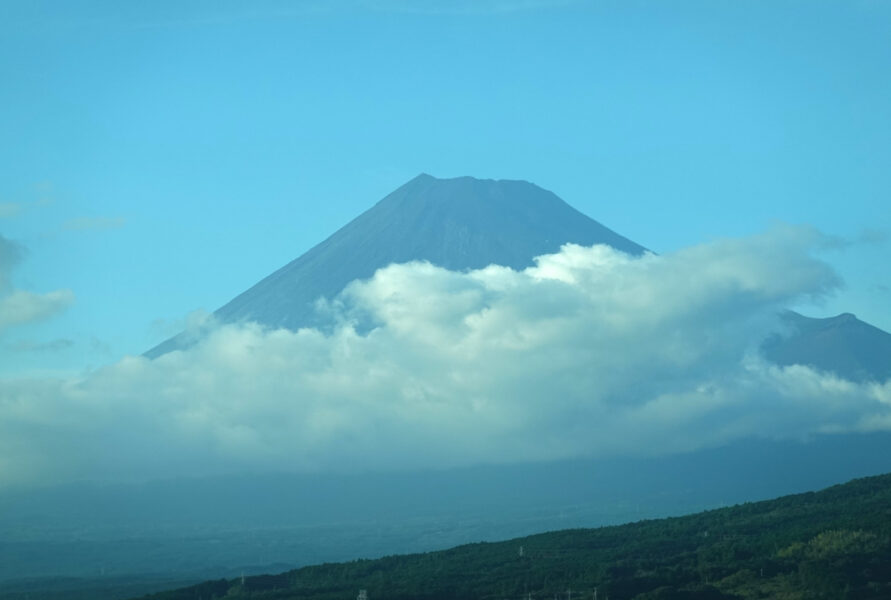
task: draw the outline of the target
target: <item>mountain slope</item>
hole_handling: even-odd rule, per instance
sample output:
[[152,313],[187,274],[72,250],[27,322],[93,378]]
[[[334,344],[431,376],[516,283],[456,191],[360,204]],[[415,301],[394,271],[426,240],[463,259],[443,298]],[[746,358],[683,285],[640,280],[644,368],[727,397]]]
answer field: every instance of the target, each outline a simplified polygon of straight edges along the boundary
[[891,335],[856,318],[853,314],[845,313],[834,317],[819,319],[806,317],[788,310],[782,317],[788,330],[784,335],[777,334],[766,340],[761,348],[768,359],[782,366],[797,364],[808,365],[823,371],[828,371],[846,379],[861,382],[872,380],[882,382],[891,377]]
[[472,544],[445,551],[309,567],[282,574],[208,582],[189,588],[150,596],[158,600],[195,600],[208,597],[321,600],[351,597],[364,588],[372,599],[463,598],[572,597],[592,597],[594,588],[603,597],[643,600],[669,599],[842,598],[877,599],[891,596],[891,474],[854,481],[824,490],[680,517],[595,529],[566,530],[495,543]]
[[[519,269],[532,265],[534,256],[556,252],[565,243],[588,245],[603,243],[635,255],[643,253],[645,249],[579,212],[552,193],[525,181],[481,180],[470,177],[439,179],[423,173],[396,190],[324,241],[238,296],[214,313],[223,322],[255,321],[271,327],[295,329],[316,324],[313,306],[318,297],[335,297],[350,281],[371,277],[376,270],[390,264],[422,260],[453,270],[476,269],[495,263]],[[150,350],[146,355],[153,358],[188,345],[188,340],[181,334]]]

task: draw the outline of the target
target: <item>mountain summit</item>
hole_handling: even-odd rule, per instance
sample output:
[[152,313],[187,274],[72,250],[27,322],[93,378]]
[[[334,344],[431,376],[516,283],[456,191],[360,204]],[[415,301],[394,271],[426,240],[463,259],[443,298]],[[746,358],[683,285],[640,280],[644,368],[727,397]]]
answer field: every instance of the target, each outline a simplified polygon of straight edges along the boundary
[[[423,173],[397,189],[321,243],[248,289],[215,312],[221,322],[255,321],[271,327],[295,329],[315,324],[314,302],[321,297],[332,298],[352,280],[370,278],[377,270],[390,264],[421,260],[453,270],[477,269],[496,263],[518,269],[533,265],[533,257],[558,251],[563,244],[574,243],[582,245],[605,244],[634,255],[642,254],[646,249],[574,209],[554,194],[526,181],[504,180],[484,180],[468,177],[440,179]],[[188,345],[188,340],[181,334],[162,343],[145,354],[153,358]]]

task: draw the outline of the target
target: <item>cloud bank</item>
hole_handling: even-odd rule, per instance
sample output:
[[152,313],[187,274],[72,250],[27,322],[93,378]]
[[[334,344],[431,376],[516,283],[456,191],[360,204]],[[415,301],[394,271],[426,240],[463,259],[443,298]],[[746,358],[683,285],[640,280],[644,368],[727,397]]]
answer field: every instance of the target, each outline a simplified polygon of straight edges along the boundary
[[780,368],[763,362],[756,350],[782,308],[804,298],[824,296],[840,284],[832,269],[812,254],[826,240],[808,229],[782,229],[752,238],[716,241],[662,256],[631,257],[604,246],[565,246],[559,253],[538,258],[535,266],[520,272],[497,265],[470,272],[454,272],[424,263],[390,265],[369,280],[352,282],[338,297],[318,303],[333,325],[330,330],[268,330],[256,324],[198,326],[209,331],[196,346],[152,360],[133,356],[75,379],[0,379],[0,483],[90,478],[141,478],[264,469],[305,471],[436,467],[631,454],[656,454],[689,450],[750,436],[799,437],[814,433],[891,428],[891,383],[860,385],[802,367]]

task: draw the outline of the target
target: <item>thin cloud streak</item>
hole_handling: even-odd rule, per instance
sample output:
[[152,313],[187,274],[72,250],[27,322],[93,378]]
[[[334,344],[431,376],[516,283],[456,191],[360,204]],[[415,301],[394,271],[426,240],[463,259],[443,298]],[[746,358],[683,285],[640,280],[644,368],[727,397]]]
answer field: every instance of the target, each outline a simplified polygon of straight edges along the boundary
[[17,216],[23,212],[25,206],[21,203],[7,202],[2,202],[0,205],[0,219],[5,219]]
[[46,342],[30,340],[20,340],[6,345],[7,349],[13,352],[30,353],[52,353],[64,351],[71,349],[75,344],[73,340],[66,338],[60,338]]
[[125,219],[121,217],[80,217],[67,220],[62,224],[62,229],[68,231],[103,231],[117,229],[124,227],[126,223]]
[[11,286],[11,274],[13,270],[21,261],[24,257],[26,253],[24,246],[12,240],[6,238],[0,233],[0,293],[8,291]]

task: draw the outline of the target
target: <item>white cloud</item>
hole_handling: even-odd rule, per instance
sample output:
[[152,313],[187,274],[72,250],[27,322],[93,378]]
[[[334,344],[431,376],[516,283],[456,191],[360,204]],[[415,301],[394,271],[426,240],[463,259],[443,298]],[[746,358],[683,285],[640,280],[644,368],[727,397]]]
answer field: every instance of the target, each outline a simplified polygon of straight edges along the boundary
[[389,266],[367,281],[356,282],[322,307],[338,324],[331,332],[267,330],[255,324],[208,326],[207,320],[197,324],[207,335],[194,347],[152,360],[134,356],[76,379],[0,381],[0,479],[167,476],[244,469],[349,469],[441,466],[686,450],[754,435],[781,437],[891,426],[891,385],[859,385],[801,367],[780,368],[764,363],[754,351],[780,309],[803,297],[829,293],[839,282],[831,269],[810,253],[823,239],[811,230],[786,229],[747,239],[718,241],[662,256],[631,257],[602,246],[586,248],[571,245],[522,272],[496,266],[460,274],[424,263]]
[[9,327],[48,318],[67,308],[74,300],[74,293],[70,290],[58,290],[42,294],[14,288],[11,281],[11,273],[23,258],[25,253],[24,247],[0,235],[0,334]]
[[0,332],[7,328],[12,326],[45,319],[55,315],[71,305],[75,299],[72,290],[58,290],[42,294],[21,290],[15,290],[0,298]]

